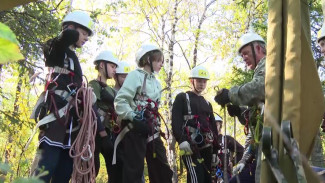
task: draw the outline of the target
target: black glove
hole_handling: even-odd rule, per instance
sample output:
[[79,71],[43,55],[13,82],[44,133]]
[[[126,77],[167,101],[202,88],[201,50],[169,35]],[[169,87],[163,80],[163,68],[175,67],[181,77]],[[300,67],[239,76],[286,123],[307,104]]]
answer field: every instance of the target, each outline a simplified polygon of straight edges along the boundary
[[145,137],[147,137],[150,131],[150,129],[148,123],[144,120],[139,120],[138,118],[134,118],[132,122],[133,126],[133,129],[138,133],[144,136]]
[[109,137],[110,136],[103,136],[105,137],[101,137],[101,152],[104,154],[109,154],[113,151],[114,147],[113,143]]
[[241,110],[239,106],[235,105],[227,105],[228,114],[233,117],[237,116],[238,118],[241,114]]
[[77,30],[73,29],[66,28],[66,29],[62,31],[60,35],[58,37],[58,41],[64,45],[69,46],[75,44],[79,39],[79,32]]
[[114,101],[114,97],[104,88],[103,87],[100,93],[101,100],[111,106],[113,105]]
[[229,90],[227,89],[222,89],[218,91],[217,90],[217,94],[214,99],[218,104],[224,107],[225,105],[226,104],[230,102],[229,95],[228,97]]

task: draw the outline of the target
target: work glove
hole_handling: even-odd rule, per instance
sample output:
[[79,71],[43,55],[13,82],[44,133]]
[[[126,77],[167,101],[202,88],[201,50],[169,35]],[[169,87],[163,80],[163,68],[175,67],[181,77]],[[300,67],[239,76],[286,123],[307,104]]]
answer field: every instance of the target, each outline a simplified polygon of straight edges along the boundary
[[60,42],[64,42],[65,44],[63,45],[74,45],[79,39],[79,32],[77,30],[68,28],[64,28],[64,30],[62,31],[58,37],[58,41]]
[[228,113],[231,117],[235,117],[235,116],[239,117],[241,114],[241,110],[239,106],[237,105],[227,105],[227,109]]
[[214,99],[217,103],[223,107],[228,103],[230,102],[229,95],[228,97],[229,90],[227,89],[222,89],[218,91],[217,90],[217,94]]
[[240,163],[236,165],[233,169],[233,174],[236,175],[238,174],[244,169],[245,165],[244,163]]
[[107,154],[106,155],[111,153],[112,152],[113,152],[114,147],[113,143],[108,135],[107,136],[101,137],[101,151],[103,154]]
[[220,162],[220,160],[218,156],[216,155],[218,154],[214,154],[212,155],[212,159],[211,163],[212,167],[217,167],[217,166]]
[[133,128],[136,132],[145,137],[147,137],[150,132],[150,129],[148,124],[145,120],[141,120],[137,118],[134,118],[132,122],[133,126]]
[[186,141],[182,142],[180,145],[179,143],[179,147],[181,155],[192,155],[193,153],[191,149],[190,144]]
[[104,88],[102,88],[100,93],[101,99],[101,100],[111,106],[113,106],[114,101],[114,97]]

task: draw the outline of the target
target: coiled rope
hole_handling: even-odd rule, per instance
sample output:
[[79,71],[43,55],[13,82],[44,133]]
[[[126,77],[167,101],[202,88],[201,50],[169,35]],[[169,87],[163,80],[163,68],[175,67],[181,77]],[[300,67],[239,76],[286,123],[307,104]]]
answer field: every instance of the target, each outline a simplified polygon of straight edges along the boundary
[[81,99],[81,102],[78,103],[79,100],[75,100],[76,112],[81,126],[80,130],[76,139],[73,143],[69,152],[70,155],[73,159],[73,171],[71,179],[72,183],[79,182],[77,183],[84,182],[90,183],[95,182],[96,175],[95,173],[94,158],[93,154],[95,149],[95,138],[97,127],[97,121],[96,123],[97,118],[95,113],[92,107],[94,98],[92,88],[87,88],[84,83],[83,86],[77,91],[76,95],[76,99]]

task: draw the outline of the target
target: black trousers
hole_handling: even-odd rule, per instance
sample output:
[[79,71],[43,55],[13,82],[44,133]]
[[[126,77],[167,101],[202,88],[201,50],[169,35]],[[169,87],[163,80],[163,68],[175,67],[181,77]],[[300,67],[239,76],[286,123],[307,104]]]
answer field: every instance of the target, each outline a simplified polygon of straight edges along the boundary
[[[100,168],[100,154],[102,154],[104,158],[108,177],[108,182],[111,183],[121,183],[122,181],[122,166],[123,166],[121,158],[122,153],[120,148],[117,149],[117,161],[115,165],[112,165],[113,153],[113,148],[111,151],[107,152],[105,151],[101,148],[102,142],[103,139],[97,134],[96,136],[95,143],[94,161],[95,165],[96,176],[97,176]],[[112,141],[114,140],[112,139],[111,139]]]
[[[212,178],[210,173],[211,171],[212,151],[212,147],[208,147],[196,152],[194,150],[194,154],[189,156],[190,155],[186,155],[182,156],[182,158],[187,170],[187,182],[190,183],[210,183],[212,182]],[[203,162],[199,162],[202,157],[204,160]]]
[[168,164],[166,154],[166,150],[160,137],[155,139],[147,144],[146,138],[133,130],[130,130],[125,136],[122,141],[123,151],[123,183],[142,183],[142,179],[144,167],[144,158],[146,157],[148,167],[150,183],[171,183],[173,173]]
[[44,176],[41,176],[40,179],[47,183],[51,181],[53,183],[68,183],[71,177],[73,165],[73,160],[69,155],[69,149],[63,149],[59,147],[51,146],[44,142],[42,143],[41,143],[39,148],[41,152],[40,157],[38,164],[38,165],[35,171],[35,175],[37,175],[43,171],[48,171],[48,174]]

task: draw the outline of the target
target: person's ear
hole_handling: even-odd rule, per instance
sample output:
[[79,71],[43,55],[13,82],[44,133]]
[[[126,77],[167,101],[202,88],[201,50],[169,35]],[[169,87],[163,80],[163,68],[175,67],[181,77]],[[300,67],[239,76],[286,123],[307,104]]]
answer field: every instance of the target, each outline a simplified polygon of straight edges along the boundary
[[256,48],[257,53],[263,52],[262,51],[262,49],[260,45],[258,44],[257,43]]
[[146,62],[149,66],[150,64],[150,58],[148,56]]
[[99,68],[103,69],[101,68],[104,68],[104,63],[102,62],[100,62],[99,67]]

